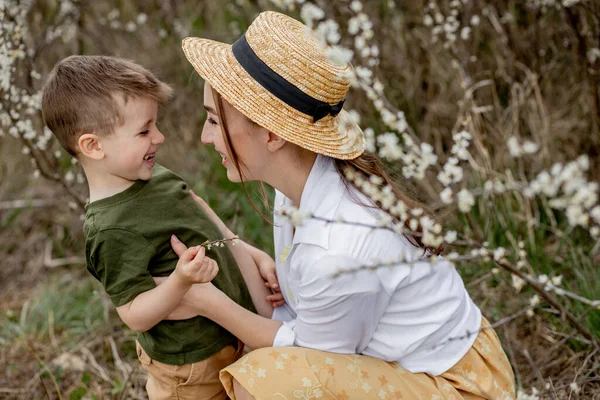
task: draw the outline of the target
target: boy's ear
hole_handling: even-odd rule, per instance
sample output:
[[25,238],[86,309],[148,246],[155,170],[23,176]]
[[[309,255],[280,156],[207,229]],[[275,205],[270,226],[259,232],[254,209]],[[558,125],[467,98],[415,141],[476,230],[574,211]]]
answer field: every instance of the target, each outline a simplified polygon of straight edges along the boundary
[[95,160],[102,160],[105,156],[102,146],[97,135],[90,133],[85,133],[80,136],[78,140],[78,144],[79,150],[85,157]]
[[274,133],[269,131],[268,134],[267,143],[267,147],[269,151],[274,152],[278,150],[282,147],[287,143],[287,141]]

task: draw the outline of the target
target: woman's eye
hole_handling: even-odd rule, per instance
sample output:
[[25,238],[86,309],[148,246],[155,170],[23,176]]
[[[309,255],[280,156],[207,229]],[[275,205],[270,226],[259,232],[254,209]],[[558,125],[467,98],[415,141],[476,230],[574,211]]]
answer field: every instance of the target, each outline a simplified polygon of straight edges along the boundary
[[217,125],[217,122],[213,119],[209,117],[208,119],[207,117],[207,121],[212,125]]

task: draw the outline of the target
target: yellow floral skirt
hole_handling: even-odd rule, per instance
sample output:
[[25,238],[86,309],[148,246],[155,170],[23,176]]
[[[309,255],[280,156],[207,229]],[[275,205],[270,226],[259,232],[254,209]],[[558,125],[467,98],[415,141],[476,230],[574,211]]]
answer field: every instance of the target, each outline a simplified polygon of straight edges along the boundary
[[306,348],[294,347],[265,348],[253,351],[220,372],[220,378],[229,396],[234,400],[233,383],[234,378],[257,400],[278,399],[328,399],[350,400],[385,399],[425,399],[429,400],[492,399],[504,400],[515,399],[514,374],[495,332],[484,319],[479,333],[472,347],[458,363],[441,375],[435,377],[425,373],[412,373],[397,364],[362,355],[350,355],[331,353]]

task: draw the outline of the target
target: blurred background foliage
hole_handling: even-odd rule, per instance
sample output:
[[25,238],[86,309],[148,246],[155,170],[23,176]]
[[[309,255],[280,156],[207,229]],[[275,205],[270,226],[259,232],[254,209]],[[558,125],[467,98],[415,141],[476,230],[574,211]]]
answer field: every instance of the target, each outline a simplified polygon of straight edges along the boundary
[[[556,162],[568,162],[585,153],[590,159],[589,179],[600,181],[600,110],[599,89],[600,57],[600,5],[595,1],[583,1],[575,7],[546,6],[540,1],[495,0],[463,2],[460,18],[471,30],[468,38],[448,46],[442,35],[435,35],[425,17],[428,1],[364,0],[364,12],[370,16],[381,57],[376,73],[385,86],[386,98],[402,112],[416,135],[433,146],[442,159],[452,146],[452,134],[461,123],[468,127],[479,156],[467,179],[473,186],[482,185],[492,171],[529,179]],[[48,398],[145,398],[143,375],[135,359],[134,334],[124,328],[98,283],[88,276],[81,261],[83,241],[80,202],[88,196],[79,169],[54,141],[43,153],[43,169],[70,175],[70,195],[61,183],[47,179],[23,152],[23,141],[4,134],[0,139],[0,305],[0,397],[29,399]],[[159,111],[160,128],[167,138],[156,159],[185,178],[241,238],[272,254],[272,228],[250,207],[240,186],[228,181],[219,155],[201,143],[200,135],[206,115],[202,106],[202,82],[179,49],[182,37],[199,36],[231,43],[236,40],[261,10],[279,10],[273,2],[262,0],[195,1],[181,0],[137,0],[77,1],[33,0],[27,18],[30,33],[27,44],[33,55],[15,68],[19,83],[31,93],[39,90],[55,62],[70,54],[102,54],[128,58],[145,66],[176,89],[172,102]],[[460,225],[469,234],[496,246],[516,248],[522,239],[528,254],[528,267],[536,274],[563,275],[565,288],[588,298],[600,299],[597,269],[600,262],[597,245],[586,232],[569,227],[563,216],[554,214],[543,201],[533,201],[509,192],[492,199],[479,198],[469,218],[444,209],[439,201],[440,184],[434,179],[404,182],[408,191],[435,210],[449,227]],[[497,329],[514,366],[520,388],[545,390],[543,398],[564,398],[577,394],[568,388],[572,381],[580,382],[582,399],[600,392],[597,347],[570,327],[553,307],[547,306],[530,319],[521,315]],[[508,275],[494,273],[492,263],[461,263],[459,267],[470,292],[492,323],[527,308],[527,296],[516,296]],[[386,127],[363,92],[353,90],[345,106],[360,113],[362,127],[385,133]],[[564,299],[565,304],[596,337],[600,337],[600,312],[574,300]],[[541,145],[537,155],[514,161],[505,144],[511,135],[532,140]],[[323,1],[318,4],[342,25],[349,19],[346,1]],[[447,10],[451,1],[437,1],[434,9]],[[398,173],[402,165],[390,165]]]

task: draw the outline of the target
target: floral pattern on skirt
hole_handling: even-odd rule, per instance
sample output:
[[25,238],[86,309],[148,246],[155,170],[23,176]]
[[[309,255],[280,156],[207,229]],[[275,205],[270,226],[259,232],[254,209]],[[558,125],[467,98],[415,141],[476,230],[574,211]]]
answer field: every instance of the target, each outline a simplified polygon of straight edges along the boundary
[[233,383],[234,377],[256,400],[279,399],[284,400],[301,399],[376,400],[397,399],[442,400],[481,399],[508,400],[515,399],[514,374],[495,332],[484,319],[479,333],[472,347],[458,363],[441,375],[435,377],[425,373],[412,373],[398,365],[368,356],[339,354],[298,347],[265,348],[253,351],[220,372],[220,378],[229,396],[234,400]]

